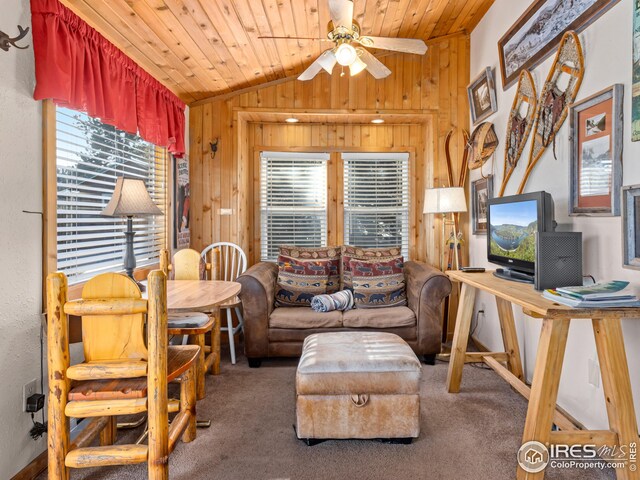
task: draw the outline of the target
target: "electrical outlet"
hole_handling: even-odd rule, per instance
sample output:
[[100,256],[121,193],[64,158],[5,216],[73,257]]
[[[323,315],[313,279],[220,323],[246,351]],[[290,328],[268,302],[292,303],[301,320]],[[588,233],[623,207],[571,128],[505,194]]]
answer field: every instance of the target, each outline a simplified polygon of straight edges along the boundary
[[233,215],[233,209],[225,208],[221,208],[220,211],[220,215],[223,216],[229,216]]
[[597,388],[601,387],[600,386],[600,367],[598,362],[591,358],[588,361],[588,368],[589,384]]
[[34,379],[29,382],[23,386],[23,398],[22,411],[25,412],[27,411],[27,399],[32,395],[36,393],[37,383],[37,379]]

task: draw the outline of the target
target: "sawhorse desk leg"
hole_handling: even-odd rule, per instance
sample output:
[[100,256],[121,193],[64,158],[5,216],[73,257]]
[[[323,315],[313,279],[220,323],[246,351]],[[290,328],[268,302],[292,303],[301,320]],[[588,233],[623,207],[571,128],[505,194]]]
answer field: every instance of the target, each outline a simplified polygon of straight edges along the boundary
[[467,347],[477,288],[464,284],[462,286],[457,314],[452,347],[448,373],[447,383],[448,393],[455,393],[459,392],[462,375],[462,370],[464,366]]
[[[534,440],[545,445],[556,444],[577,444],[592,443],[598,446],[604,444],[611,448],[624,445],[628,456],[631,445],[638,445],[638,430],[621,327],[620,318],[593,319],[594,333],[603,382],[603,387],[610,427],[609,431],[590,431],[586,430],[551,432],[570,321],[567,317],[560,319],[544,319],[537,354],[534,374],[522,443]],[[640,480],[637,463],[633,461],[616,470],[618,480]],[[517,480],[540,480],[544,478],[544,470],[536,473],[528,473],[518,466]]]

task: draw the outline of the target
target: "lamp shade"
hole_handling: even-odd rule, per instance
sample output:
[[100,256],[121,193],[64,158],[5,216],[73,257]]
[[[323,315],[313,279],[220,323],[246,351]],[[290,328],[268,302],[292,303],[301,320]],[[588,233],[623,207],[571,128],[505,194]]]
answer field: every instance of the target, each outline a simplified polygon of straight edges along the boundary
[[124,177],[118,177],[112,198],[101,213],[106,216],[142,216],[163,215],[162,211],[155,205],[148,192],[143,180]]
[[467,208],[464,187],[450,187],[448,188],[434,188],[425,190],[423,213],[428,214],[447,213],[466,212]]

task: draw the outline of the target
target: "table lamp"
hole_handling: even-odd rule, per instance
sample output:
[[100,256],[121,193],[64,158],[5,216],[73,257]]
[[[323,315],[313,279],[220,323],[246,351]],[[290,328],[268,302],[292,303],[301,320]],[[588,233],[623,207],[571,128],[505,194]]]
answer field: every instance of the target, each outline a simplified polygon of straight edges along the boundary
[[[447,222],[446,215],[451,214],[451,224],[454,230],[454,246],[456,269],[460,268],[457,245],[458,232],[456,231],[454,213],[465,212],[467,211],[465,192],[463,187],[444,187],[438,188],[425,189],[423,214],[442,214],[442,241],[445,237],[445,226]],[[440,269],[444,271],[443,264],[443,255],[440,255]]]
[[127,217],[127,228],[125,232],[126,244],[123,262],[125,271],[128,276],[135,280],[133,276],[133,272],[136,266],[136,261],[133,246],[133,241],[135,234],[132,220],[134,216],[138,217],[143,216],[163,215],[162,211],[156,206],[150,196],[142,179],[138,179],[125,177],[118,177],[116,183],[113,195],[109,202],[100,214],[113,217]]

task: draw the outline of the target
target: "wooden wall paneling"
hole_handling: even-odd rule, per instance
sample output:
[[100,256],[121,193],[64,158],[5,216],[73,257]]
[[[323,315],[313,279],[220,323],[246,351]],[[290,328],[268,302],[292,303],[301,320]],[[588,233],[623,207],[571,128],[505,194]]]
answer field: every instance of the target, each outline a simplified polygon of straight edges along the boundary
[[212,104],[204,104],[202,107],[202,130],[201,153],[200,157],[201,161],[200,172],[201,182],[202,187],[201,191],[202,199],[202,218],[201,235],[198,250],[202,250],[207,245],[211,243],[212,235],[212,222],[213,218],[212,211],[213,205],[212,198],[214,190],[212,184],[213,162],[211,158],[211,150],[210,143],[213,139],[210,136],[213,129],[213,123]]
[[189,153],[190,181],[190,221],[189,223],[191,247],[200,251],[202,242],[203,216],[207,214],[204,211],[204,202],[203,169],[202,158],[203,116],[204,106],[190,108],[189,117]]
[[[377,81],[365,75],[352,78],[322,73],[311,82],[285,82],[250,91],[210,103],[212,119],[209,133],[203,132],[204,141],[220,137],[220,148],[214,164],[203,163],[203,172],[209,175],[211,206],[209,212],[212,229],[210,241],[225,240],[240,242],[249,253],[251,263],[259,259],[259,222],[252,213],[259,210],[259,148],[285,148],[303,150],[313,148],[334,152],[338,149],[382,149],[412,147],[415,151],[412,161],[412,254],[435,265],[439,264],[440,219],[421,215],[424,187],[437,186],[447,177],[444,159],[444,139],[451,126],[468,127],[466,87],[469,80],[468,63],[468,36],[454,36],[431,44],[428,55],[418,58],[408,55],[391,55],[382,59],[394,71],[388,79]],[[331,169],[329,201],[334,205],[341,202],[341,165],[338,157],[332,155]],[[330,238],[338,240],[343,230],[342,213],[335,213],[330,220]],[[220,216],[214,198],[219,198],[220,207],[233,209],[233,216]],[[367,123],[375,114],[386,118],[388,122],[380,126]],[[291,113],[302,120],[294,125],[280,123]],[[206,208],[201,193],[194,201],[193,208]],[[457,139],[453,148],[455,157],[462,151],[462,141]],[[193,108],[191,114],[204,116],[204,111]]]

